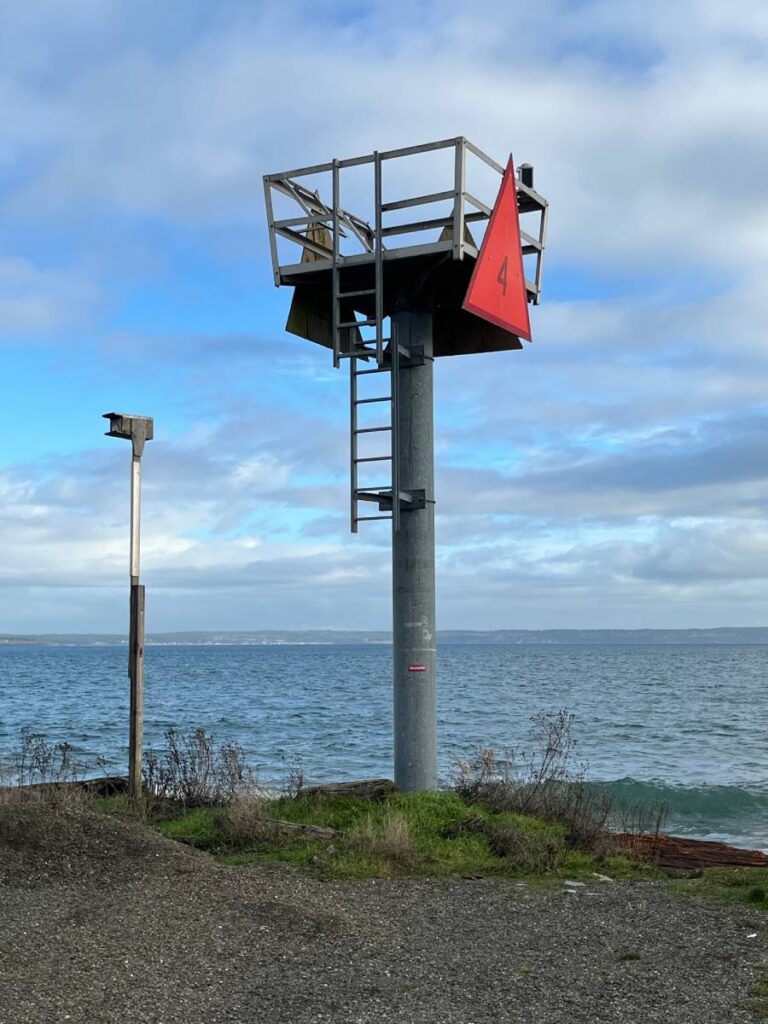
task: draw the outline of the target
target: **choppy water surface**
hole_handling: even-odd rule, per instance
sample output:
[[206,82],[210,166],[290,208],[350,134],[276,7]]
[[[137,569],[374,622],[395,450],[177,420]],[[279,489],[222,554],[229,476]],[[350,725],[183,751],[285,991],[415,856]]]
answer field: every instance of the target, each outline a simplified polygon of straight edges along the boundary
[[[441,770],[447,776],[453,759],[483,745],[501,748],[524,744],[531,716],[565,707],[575,713],[579,756],[589,764],[589,775],[632,797],[658,796],[672,806],[668,829],[768,848],[768,646],[549,646],[443,645],[439,665],[439,715]],[[391,774],[391,650],[386,645],[207,646],[149,646],[146,652],[145,747],[162,746],[163,729],[205,727],[218,737],[238,739],[265,780],[279,780],[285,762],[300,756],[309,779],[348,778]],[[125,756],[128,700],[125,647],[0,647],[0,754],[7,754],[26,725],[54,740],[69,740],[86,760],[103,754],[119,768]]]

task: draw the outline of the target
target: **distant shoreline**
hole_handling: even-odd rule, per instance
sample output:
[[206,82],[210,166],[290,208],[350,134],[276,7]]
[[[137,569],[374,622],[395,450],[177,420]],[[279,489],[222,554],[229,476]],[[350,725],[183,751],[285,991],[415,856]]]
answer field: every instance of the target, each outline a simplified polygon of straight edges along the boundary
[[[717,646],[768,645],[768,627],[721,627],[697,629],[588,629],[510,630],[446,630],[438,633],[438,643],[443,646],[458,645],[581,646],[674,646],[678,645]],[[172,632],[147,634],[146,646],[228,646],[391,645],[391,636],[387,631],[343,630],[265,630],[261,631],[246,631]],[[118,646],[128,644],[124,634],[49,634],[0,634],[0,648],[10,646]]]

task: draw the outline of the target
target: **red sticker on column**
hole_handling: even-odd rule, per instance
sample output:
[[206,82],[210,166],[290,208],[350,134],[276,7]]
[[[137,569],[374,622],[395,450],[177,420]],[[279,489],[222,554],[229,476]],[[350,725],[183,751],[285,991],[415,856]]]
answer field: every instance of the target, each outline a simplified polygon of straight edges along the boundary
[[409,664],[409,672],[424,672],[427,670],[427,666],[424,664]]

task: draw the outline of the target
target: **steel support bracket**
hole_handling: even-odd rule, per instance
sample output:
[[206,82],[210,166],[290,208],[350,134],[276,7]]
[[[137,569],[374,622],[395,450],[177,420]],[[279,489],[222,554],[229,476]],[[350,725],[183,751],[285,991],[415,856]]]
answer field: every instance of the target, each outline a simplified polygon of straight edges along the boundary
[[407,368],[416,367],[424,365],[425,357],[423,346],[415,346],[409,350],[406,356],[401,350],[399,365],[400,369]]
[[[426,493],[424,489],[416,489],[408,491],[400,490],[400,508],[401,512],[415,511],[425,509],[427,505]],[[379,511],[383,512],[392,511],[392,499],[391,495],[383,494],[378,497]]]

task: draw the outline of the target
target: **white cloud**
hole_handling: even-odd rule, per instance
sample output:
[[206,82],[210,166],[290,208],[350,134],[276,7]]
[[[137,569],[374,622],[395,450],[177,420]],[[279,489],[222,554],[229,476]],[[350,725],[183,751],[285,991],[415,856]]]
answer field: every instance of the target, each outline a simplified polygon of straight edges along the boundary
[[[45,79],[15,82],[14,117],[5,134],[20,161],[30,146],[47,147],[47,158],[11,201],[11,209],[49,212],[105,204],[163,216],[221,221],[260,215],[260,173],[349,153],[351,142],[362,152],[463,132],[502,158],[509,146],[538,165],[541,187],[552,201],[552,248],[556,258],[604,268],[644,266],[662,276],[681,262],[706,265],[767,257],[768,211],[763,185],[768,143],[760,127],[768,84],[768,63],[744,55],[765,46],[765,17],[758,5],[747,5],[736,19],[723,19],[712,4],[647,4],[640,20],[627,5],[546,3],[534,17],[529,4],[486,2],[473,9],[471,20],[460,7],[371,5],[364,18],[345,17],[343,5],[330,5],[326,18],[304,3],[282,4],[278,18],[271,5],[223,5],[230,17],[211,18],[181,49],[161,45],[148,20],[137,39],[142,4],[102,52],[95,37],[88,61],[66,69],[65,81],[52,90]],[[157,33],[169,33],[168,23],[160,20]],[[31,122],[40,136],[28,137]]]
[[[745,1],[737,14],[714,0],[645,3],[485,0],[480,4],[408,3],[189,3],[171,14],[146,0],[40,1],[5,11],[0,86],[0,206],[7,226],[39,236],[102,216],[149,224],[184,249],[189,229],[211,242],[221,226],[247,234],[246,260],[266,260],[260,177],[265,171],[463,133],[501,159],[509,148],[536,164],[537,183],[553,204],[544,306],[534,311],[536,344],[520,353],[444,362],[438,369],[438,499],[443,625],[597,625],[663,625],[763,621],[768,588],[763,519],[768,500],[763,454],[767,388],[768,143],[763,127],[768,84],[768,17],[764,3]],[[162,338],[110,323],[98,355],[116,379],[150,368],[177,386],[192,424],[186,432],[154,442],[145,465],[145,568],[159,627],[331,625],[346,608],[353,626],[385,624],[389,613],[387,533],[374,530],[352,541],[346,533],[346,394],[342,380],[296,343],[268,341],[279,332],[255,315],[254,336],[190,338],[171,325]],[[75,588],[92,624],[117,629],[123,620],[127,499],[122,455],[88,452],[77,458],[16,465],[0,479],[0,604],[9,628],[54,628],[58,588]],[[7,335],[58,332],[92,313],[102,297],[75,238],[66,262],[0,256],[0,325]],[[112,294],[121,291],[129,261],[121,242],[114,242]]]
[[76,323],[91,312],[100,299],[100,290],[84,273],[69,269],[44,269],[20,257],[0,258],[0,332],[7,336],[14,335],[43,334]]

